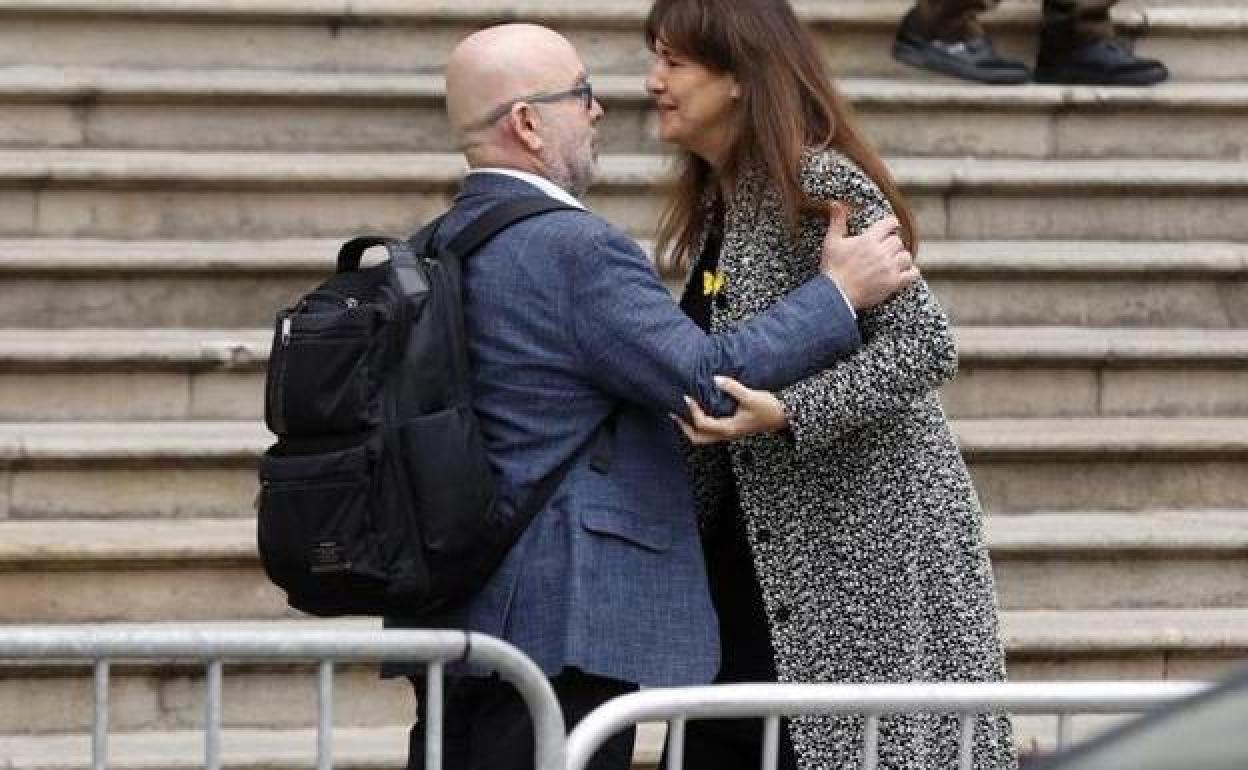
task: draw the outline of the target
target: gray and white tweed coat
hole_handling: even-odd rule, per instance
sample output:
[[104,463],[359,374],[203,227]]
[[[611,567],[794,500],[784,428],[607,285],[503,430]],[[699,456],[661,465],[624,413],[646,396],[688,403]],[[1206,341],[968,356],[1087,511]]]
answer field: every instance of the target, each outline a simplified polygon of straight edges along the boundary
[[[851,358],[778,394],[790,418],[791,435],[763,435],[691,452],[691,463],[702,512],[712,516],[723,480],[734,474],[775,651],[779,680],[793,682],[966,682],[1003,680],[1005,673],[993,578],[976,493],[934,390],[956,374],[957,354],[947,317],[922,281],[859,318],[864,344]],[[726,281],[713,310],[712,331],[723,332],[765,309],[816,273],[826,220],[804,218],[797,241],[786,233],[779,196],[760,174],[746,174],[726,209],[720,265]],[[898,716],[881,719],[880,767],[892,770],[943,770],[956,766],[957,726],[955,717]],[[851,236],[892,212],[885,196],[853,162],[832,151],[807,152],[802,169],[803,188],[816,199],[849,202]],[[794,719],[791,732],[802,770],[850,770],[860,761],[862,720],[856,717]],[[1010,723],[1003,715],[978,719],[975,770],[998,770],[1016,766]]]

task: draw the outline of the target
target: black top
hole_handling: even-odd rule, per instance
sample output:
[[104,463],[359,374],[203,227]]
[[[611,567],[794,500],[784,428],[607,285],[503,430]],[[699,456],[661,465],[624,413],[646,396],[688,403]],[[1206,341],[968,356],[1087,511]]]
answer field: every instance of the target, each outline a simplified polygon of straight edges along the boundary
[[709,227],[704,249],[694,267],[681,299],[680,307],[700,328],[709,333],[712,313],[712,303],[716,295],[722,291],[722,281],[718,276],[718,267],[723,235],[723,212],[717,211]]
[[[770,640],[760,588],[755,575],[752,552],[747,540],[735,477],[727,480],[726,490],[702,535],[710,591],[720,622],[722,664],[716,682],[774,681],[776,677]],[[714,300],[723,292],[723,282],[718,273],[723,231],[722,212],[718,212],[711,224],[704,247],[682,296],[680,307],[696,324],[709,334]]]

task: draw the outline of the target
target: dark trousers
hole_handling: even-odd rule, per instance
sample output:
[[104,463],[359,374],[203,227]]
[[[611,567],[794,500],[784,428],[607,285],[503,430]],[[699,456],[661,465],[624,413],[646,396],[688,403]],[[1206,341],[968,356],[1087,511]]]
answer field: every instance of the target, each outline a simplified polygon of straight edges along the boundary
[[[534,750],[533,726],[524,702],[514,687],[497,677],[461,677],[446,679],[443,727],[443,767],[447,770],[533,770]],[[612,698],[636,691],[637,685],[587,674],[575,669],[567,669],[551,680],[569,731],[590,712]],[[629,770],[632,760],[635,728],[613,736],[589,763],[590,770]],[[422,719],[417,721],[410,734],[408,770],[425,770],[425,738]],[[424,698],[423,681],[413,679],[418,699]]]
[[[1041,35],[1041,46],[1052,49],[1066,49],[1089,41],[1113,36],[1113,28],[1109,12],[1118,0],[1043,0],[1044,25]],[[970,39],[982,35],[983,31],[978,22],[979,14],[997,7],[999,0],[917,0],[917,11],[907,19],[917,33],[924,38],[951,41]]]
[[[721,648],[721,669],[714,683],[774,682],[777,678],[773,651],[760,588],[754,570],[752,557],[734,490],[721,513],[703,535],[709,586],[720,624]],[[687,722],[684,761],[686,770],[756,770],[761,766],[763,721],[755,719],[704,720]],[[796,762],[786,720],[781,721],[778,770],[795,770]]]

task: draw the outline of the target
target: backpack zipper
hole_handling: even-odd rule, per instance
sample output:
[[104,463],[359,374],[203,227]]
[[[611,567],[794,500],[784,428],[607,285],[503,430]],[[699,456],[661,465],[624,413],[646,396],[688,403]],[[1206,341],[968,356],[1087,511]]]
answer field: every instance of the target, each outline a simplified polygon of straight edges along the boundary
[[323,477],[306,479],[286,479],[280,480],[262,479],[261,486],[266,489],[279,490],[292,488],[301,489],[336,487],[345,487],[351,485],[358,484],[367,479],[367,477],[352,473],[338,473]]
[[284,391],[287,357],[285,352],[291,340],[293,324],[291,314],[286,314],[280,321],[277,339],[277,349],[271,351],[271,356],[277,356],[276,371],[268,395],[269,406],[270,426],[274,433],[280,436],[286,433],[286,425],[283,395]]

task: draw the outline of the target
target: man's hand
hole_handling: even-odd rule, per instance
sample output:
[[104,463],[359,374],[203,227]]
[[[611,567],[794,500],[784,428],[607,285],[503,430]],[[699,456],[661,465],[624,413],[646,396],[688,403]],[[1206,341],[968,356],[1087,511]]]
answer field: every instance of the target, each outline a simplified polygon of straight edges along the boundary
[[843,203],[829,204],[830,225],[821,252],[821,271],[837,284],[855,310],[865,310],[877,305],[916,281],[919,275],[911,257],[898,233],[901,224],[895,218],[889,217],[875,223],[859,236],[847,237],[848,209]]
[[728,377],[715,377],[716,385],[738,403],[737,410],[730,418],[715,418],[708,416],[693,399],[686,397],[690,415],[690,422],[672,415],[688,439],[695,445],[703,445],[733,440],[755,434],[775,432],[788,427],[788,421],[783,405],[774,395],[766,391],[753,390]]

